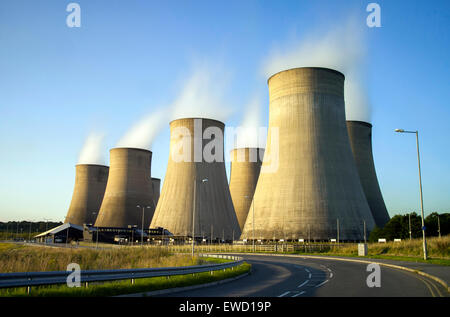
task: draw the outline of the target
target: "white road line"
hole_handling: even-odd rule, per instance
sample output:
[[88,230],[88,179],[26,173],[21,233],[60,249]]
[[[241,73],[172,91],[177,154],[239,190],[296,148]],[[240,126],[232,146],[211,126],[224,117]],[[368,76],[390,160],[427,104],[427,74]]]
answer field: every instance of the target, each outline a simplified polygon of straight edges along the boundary
[[313,274],[309,273],[309,279],[311,279],[312,275]]
[[303,291],[297,294],[292,296],[292,297],[296,297],[301,295],[305,293],[305,291]]
[[311,272],[306,268],[305,267],[305,271],[309,273]]
[[302,287],[303,286],[309,282],[309,280],[306,280],[306,281],[299,285],[298,288]]
[[333,276],[333,273],[330,273],[330,278],[334,277]]
[[325,281],[315,286],[316,288],[321,286],[329,281],[330,280],[325,280]]
[[326,269],[330,272],[331,272],[331,269],[329,268]]
[[278,297],[282,297],[290,293],[290,291],[288,291],[284,293],[278,296]]

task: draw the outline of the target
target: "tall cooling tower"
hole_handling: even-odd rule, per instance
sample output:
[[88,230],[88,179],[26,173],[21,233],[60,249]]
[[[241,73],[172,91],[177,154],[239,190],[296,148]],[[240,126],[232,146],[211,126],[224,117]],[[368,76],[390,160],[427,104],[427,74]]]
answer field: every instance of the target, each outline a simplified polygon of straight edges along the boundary
[[155,206],[157,205],[159,200],[160,194],[160,186],[161,180],[158,178],[152,178],[152,183],[153,195]]
[[108,178],[108,173],[109,167],[101,165],[89,164],[78,164],[76,167],[75,185],[71,202],[65,221],[74,224],[82,226],[85,224],[93,224],[95,221],[103,199]]
[[370,123],[359,121],[347,121],[347,126],[350,142],[363,189],[376,224],[379,227],[383,227],[390,219],[382,195],[377,178],[373,157],[372,146],[372,126]]
[[229,186],[232,199],[236,214],[241,230],[243,229],[252,200],[258,179],[263,157],[264,149],[256,148],[238,148],[231,151],[230,185]]
[[[249,212],[241,237],[252,239],[254,220],[255,238],[272,239],[294,239],[298,238],[324,240],[336,238],[339,233],[339,240],[363,240],[364,222],[369,232],[374,226],[374,221],[362,188],[353,156],[346,127],[344,96],[344,75],[334,70],[323,68],[307,67],[287,70],[277,73],[268,79],[270,103],[269,116],[269,129],[266,150],[252,205],[255,205],[255,220]],[[267,169],[268,161],[278,156],[278,168]],[[273,138],[277,131],[279,138]]]
[[[235,213],[229,190],[224,162],[223,143],[224,123],[210,119],[186,118],[172,121],[170,125],[171,134],[170,145],[170,154],[166,173],[159,201],[151,224],[151,228],[162,227],[177,236],[192,236],[194,185],[194,178],[196,183],[195,196],[196,205],[195,214],[195,237],[211,237],[211,230],[214,239],[223,237],[227,240],[239,237],[241,231]],[[213,153],[215,157],[210,157],[201,153]]]
[[142,208],[137,208],[137,205],[144,206],[150,206],[150,208],[145,208],[144,215],[144,227],[148,227],[154,212],[153,193],[151,178],[151,160],[152,152],[143,149],[129,148],[114,148],[110,150],[110,166],[109,175],[104,198],[95,225],[99,227],[107,227],[126,228],[130,225],[136,225],[140,229],[142,225]]

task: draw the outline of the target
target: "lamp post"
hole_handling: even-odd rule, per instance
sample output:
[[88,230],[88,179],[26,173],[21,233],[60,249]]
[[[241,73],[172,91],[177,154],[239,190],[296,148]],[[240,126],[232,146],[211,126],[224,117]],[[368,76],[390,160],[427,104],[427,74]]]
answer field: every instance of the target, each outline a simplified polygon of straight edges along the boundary
[[411,213],[408,214],[409,218],[409,235],[410,241],[412,240],[412,236],[411,223]]
[[141,246],[143,246],[144,227],[144,214],[145,208],[152,208],[149,206],[144,206],[146,207],[138,205],[137,204],[137,208],[142,208],[142,222],[141,231],[142,229],[141,234]]
[[440,239],[441,237],[440,222],[439,217],[439,213],[437,217],[438,217],[438,235]]
[[[99,235],[98,237],[99,232],[99,228],[97,226],[96,229],[96,249],[98,249],[98,243]],[[96,212],[92,212],[93,215],[99,214]]]
[[408,131],[401,129],[395,129],[395,132],[402,133],[414,133],[416,136],[417,153],[418,163],[419,178],[420,196],[421,211],[422,223],[423,243],[423,246],[424,260],[427,260],[427,248],[425,232],[424,214],[423,205],[423,198],[422,187],[421,174],[420,157],[419,146],[419,142],[418,131]]
[[[253,205],[251,202],[252,208],[252,244],[253,252],[255,252],[255,243],[254,226],[255,220],[254,213],[254,209],[255,201],[253,201]],[[249,196],[245,196],[245,198],[250,199],[252,198]]]
[[[193,199],[193,207],[192,226],[192,257],[194,257],[195,247],[195,221],[196,203],[196,194],[197,180],[194,176],[194,180]],[[204,183],[208,182],[208,178],[204,178],[203,180],[202,178],[202,183]]]

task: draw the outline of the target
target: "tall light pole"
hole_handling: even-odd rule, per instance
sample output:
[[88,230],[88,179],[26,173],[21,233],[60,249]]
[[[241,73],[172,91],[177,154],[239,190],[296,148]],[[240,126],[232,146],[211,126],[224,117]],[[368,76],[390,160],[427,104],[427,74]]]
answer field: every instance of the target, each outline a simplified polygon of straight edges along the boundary
[[[99,228],[97,226],[96,231],[96,249],[98,249],[98,241],[99,235],[98,237],[99,232]],[[93,215],[99,214],[96,212],[92,212]]]
[[409,233],[410,241],[412,240],[412,236],[411,223],[411,213],[408,214],[409,218]]
[[[252,204],[251,202],[252,208],[252,238],[253,252],[255,252],[255,243],[254,226],[255,221],[254,214],[254,208],[255,202],[254,200]],[[245,198],[250,199],[252,198],[249,196],[244,196]]]
[[[194,176],[194,180],[193,199],[193,207],[192,226],[192,257],[194,257],[195,249],[195,221],[196,203],[196,194],[197,180]],[[208,178],[204,178],[203,180],[202,178],[202,183],[204,183],[208,182]]]
[[149,206],[143,206],[137,205],[137,208],[142,208],[142,218],[141,235],[141,246],[143,246],[144,227],[144,214],[145,208],[152,208]]
[[441,237],[440,222],[439,218],[439,214],[437,215],[438,219],[438,235],[440,239]]
[[420,161],[419,142],[418,131],[408,131],[401,129],[395,129],[395,132],[402,133],[412,133],[416,134],[417,155],[418,161],[419,180],[420,192],[421,215],[422,219],[422,223],[423,243],[423,247],[424,259],[427,260],[427,248],[425,232],[424,214],[423,205],[423,196],[422,189],[421,172]]
[[364,219],[364,243],[366,243],[366,223]]

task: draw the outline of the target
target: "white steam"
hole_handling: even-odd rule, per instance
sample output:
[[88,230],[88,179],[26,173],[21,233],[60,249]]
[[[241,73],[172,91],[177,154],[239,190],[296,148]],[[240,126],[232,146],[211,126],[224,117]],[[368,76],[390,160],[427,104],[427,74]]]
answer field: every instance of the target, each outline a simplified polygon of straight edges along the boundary
[[167,111],[163,110],[159,110],[154,112],[147,115],[131,127],[128,131],[117,143],[116,147],[125,147],[138,148],[150,150],[153,141],[162,129],[168,122],[168,115]]
[[93,132],[87,137],[81,151],[80,152],[78,160],[78,164],[94,164],[105,165],[105,159],[102,151],[103,147],[104,137],[105,136],[103,133],[99,133]]
[[295,41],[286,47],[285,50],[277,50],[272,53],[266,61],[264,65],[264,73],[267,78],[276,73],[287,69],[299,67],[322,67],[334,69],[342,72],[345,76],[344,93],[345,91],[346,116],[347,120],[356,120],[370,122],[371,115],[371,111],[366,92],[366,87],[364,84],[364,67],[366,52],[364,33],[365,24],[351,16],[346,23],[336,26],[326,32],[313,32],[304,37],[302,41]]
[[195,117],[216,119],[224,122],[233,111],[232,107],[224,101],[228,84],[228,73],[219,67],[203,64],[197,65],[185,81],[180,93],[171,106],[172,110],[172,120],[183,118],[190,118]]
[[261,106],[262,102],[259,96],[255,95],[249,102],[246,106],[245,113],[241,125],[236,132],[236,138],[234,146],[236,148],[242,148],[246,147],[257,148],[265,148],[267,133],[267,129],[262,128],[261,111]]

